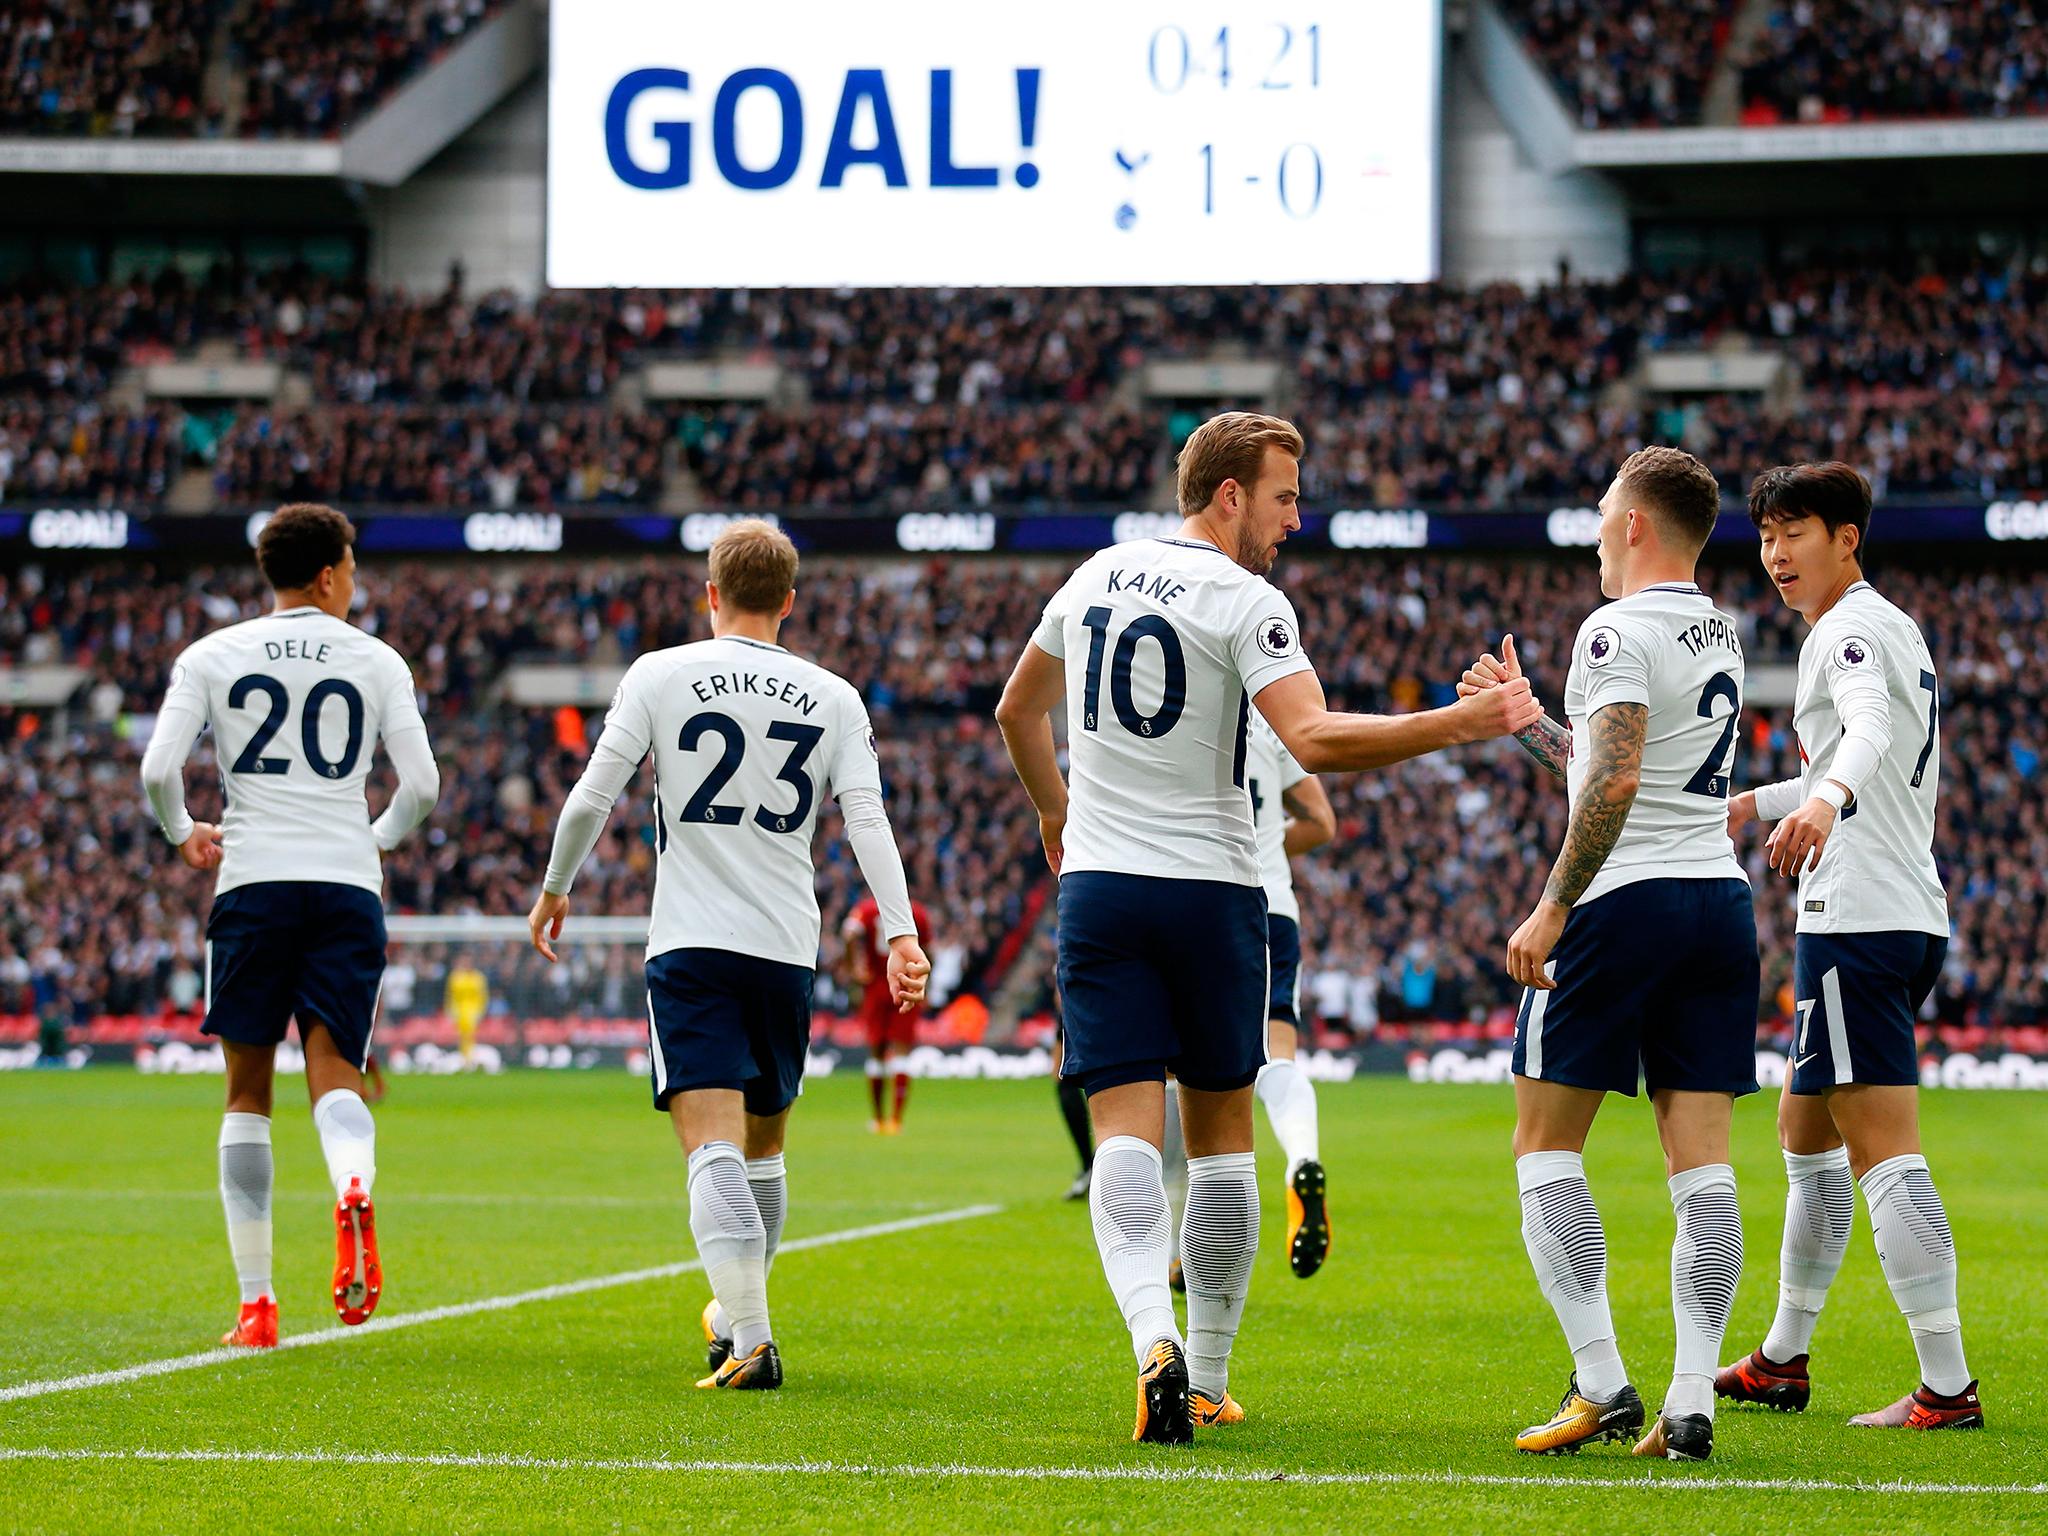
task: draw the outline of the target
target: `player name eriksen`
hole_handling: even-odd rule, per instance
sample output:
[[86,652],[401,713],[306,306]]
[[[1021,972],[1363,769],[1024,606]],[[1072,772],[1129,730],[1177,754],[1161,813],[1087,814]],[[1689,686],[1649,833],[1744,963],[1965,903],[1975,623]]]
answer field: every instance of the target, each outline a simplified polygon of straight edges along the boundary
[[1121,570],[1112,570],[1108,575],[1105,589],[1106,593],[1134,592],[1155,598],[1163,605],[1168,605],[1187,590],[1186,584],[1171,576],[1162,574],[1128,573]]
[[750,695],[770,698],[794,705],[807,717],[817,708],[817,700],[789,680],[747,672],[735,672],[730,674],[712,674],[691,680],[690,686],[700,701],[707,702],[724,695]]
[[1742,650],[1736,627],[1723,617],[1714,616],[1702,622],[1689,624],[1675,633],[1674,638],[1696,657],[1709,647],[1721,647],[1741,656]]

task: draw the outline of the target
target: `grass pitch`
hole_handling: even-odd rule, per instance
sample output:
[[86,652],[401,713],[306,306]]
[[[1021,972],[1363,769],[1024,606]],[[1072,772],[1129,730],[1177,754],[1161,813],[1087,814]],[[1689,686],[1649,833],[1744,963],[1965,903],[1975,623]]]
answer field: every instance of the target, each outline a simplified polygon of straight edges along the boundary
[[[1366,1081],[1321,1090],[1336,1249],[1321,1276],[1297,1283],[1286,1270],[1274,1147],[1259,1127],[1269,1217],[1231,1381],[1251,1420],[1181,1451],[1131,1445],[1133,1362],[1094,1254],[1086,1207],[1058,1200],[1072,1170],[1048,1083],[919,1083],[904,1138],[870,1138],[859,1078],[814,1082],[792,1123],[788,1241],[996,1206],[991,1212],[784,1252],[770,1287],[790,1384],[779,1394],[700,1394],[702,1275],[660,1275],[155,1375],[22,1396],[21,1386],[204,1352],[234,1317],[234,1293],[214,1183],[219,1080],[149,1078],[111,1067],[78,1074],[0,1074],[0,1209],[6,1219],[9,1308],[0,1357],[0,1528],[26,1530],[769,1528],[832,1530],[1206,1529],[1771,1530],[2040,1529],[2048,1517],[2048,1104],[2032,1094],[1929,1094],[1925,1138],[1962,1254],[1965,1334],[1992,1426],[1978,1435],[1856,1432],[1843,1421],[1915,1384],[1911,1345],[1879,1275],[1864,1213],[1816,1342],[1816,1404],[1801,1418],[1723,1410],[1711,1464],[1651,1466],[1607,1445],[1574,1458],[1520,1458],[1511,1434],[1553,1407],[1570,1361],[1520,1247],[1506,1090]],[[692,1260],[681,1156],[640,1081],[612,1072],[399,1080],[379,1111],[378,1215],[387,1282],[377,1321]],[[1653,1411],[1668,1379],[1670,1207],[1646,1107],[1615,1100],[1589,1147],[1589,1174],[1609,1229],[1611,1287],[1625,1360]],[[279,1082],[276,1267],[286,1336],[329,1329],[330,1195],[297,1078]],[[1753,1347],[1772,1313],[1783,1189],[1768,1094],[1738,1106],[1736,1154],[1749,1251],[1728,1353]]]

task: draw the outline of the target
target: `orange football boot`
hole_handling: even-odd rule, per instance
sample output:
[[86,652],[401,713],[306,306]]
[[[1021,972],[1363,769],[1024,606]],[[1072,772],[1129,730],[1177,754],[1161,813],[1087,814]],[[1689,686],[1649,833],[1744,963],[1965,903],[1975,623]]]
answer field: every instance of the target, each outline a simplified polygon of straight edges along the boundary
[[1288,1240],[1290,1267],[1297,1278],[1306,1279],[1316,1273],[1327,1257],[1331,1244],[1331,1235],[1326,1203],[1326,1174],[1319,1161],[1307,1158],[1294,1170],[1286,1191]]
[[1897,1402],[1881,1410],[1852,1417],[1848,1423],[1860,1427],[1899,1428],[1923,1430],[1984,1428],[1985,1422],[1977,1382],[1973,1380],[1961,1393],[1949,1398],[1933,1393],[1924,1384]]
[[1187,1368],[1183,1348],[1168,1338],[1153,1344],[1138,1378],[1136,1419],[1133,1441],[1161,1444],[1192,1444],[1194,1435]]
[[337,1202],[335,1213],[337,1238],[333,1290],[334,1303],[342,1324],[349,1326],[361,1325],[374,1312],[381,1294],[381,1277],[371,1200],[358,1177]]
[[1236,1425],[1245,1421],[1246,1415],[1244,1409],[1226,1390],[1220,1403],[1198,1390],[1190,1394],[1190,1412],[1196,1426],[1205,1427]]
[[257,1349],[272,1349],[278,1345],[278,1311],[274,1298],[262,1297],[254,1301],[241,1304],[237,1325],[221,1337],[222,1345]]
[[1776,1411],[1801,1412],[1809,1405],[1811,1389],[1807,1355],[1803,1353],[1786,1363],[1773,1362],[1758,1349],[1742,1360],[1721,1369],[1715,1377],[1715,1391],[1717,1396],[1739,1404],[1756,1404]]

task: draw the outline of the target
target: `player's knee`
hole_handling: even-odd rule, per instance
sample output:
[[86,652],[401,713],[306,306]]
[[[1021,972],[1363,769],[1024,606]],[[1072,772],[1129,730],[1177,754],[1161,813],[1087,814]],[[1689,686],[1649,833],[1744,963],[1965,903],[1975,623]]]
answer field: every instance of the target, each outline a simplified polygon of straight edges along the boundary
[[1841,1135],[1837,1132],[1823,1100],[1801,1096],[1785,1095],[1779,1100],[1777,1120],[1780,1143],[1783,1150],[1798,1155],[1809,1155],[1830,1151],[1844,1144]]

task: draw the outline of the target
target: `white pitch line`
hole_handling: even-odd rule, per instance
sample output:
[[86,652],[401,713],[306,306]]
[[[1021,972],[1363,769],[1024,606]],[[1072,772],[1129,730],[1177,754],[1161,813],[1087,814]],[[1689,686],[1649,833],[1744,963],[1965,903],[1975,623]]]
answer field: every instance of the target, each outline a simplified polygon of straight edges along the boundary
[[[282,1338],[277,1350],[323,1345],[488,1312],[496,1311],[699,1271],[702,1261],[692,1259],[390,1316],[374,1317],[356,1328],[337,1326]],[[87,1389],[265,1356],[274,1352],[222,1347],[183,1356],[160,1359],[126,1367],[0,1387],[0,1403]],[[784,1241],[778,1248],[778,1256],[997,1214],[1000,1205],[982,1204]]]
[[1724,1478],[1705,1473],[1611,1478],[1420,1471],[1309,1472],[1160,1465],[1002,1467],[948,1463],[929,1465],[816,1461],[681,1460],[661,1458],[568,1458],[498,1453],[442,1454],[371,1452],[192,1449],[179,1450],[0,1447],[0,1461],[193,1463],[242,1463],[598,1472],[863,1476],[917,1479],[1248,1484],[1286,1483],[1304,1486],[1388,1486],[1587,1488],[1690,1493],[1729,1491],[1831,1492],[1885,1495],[1979,1494],[2037,1496],[2048,1494],[2048,1483],[1993,1484],[1897,1480],[1876,1482],[1819,1479]]
[[[430,1204],[494,1206],[544,1206],[606,1208],[650,1208],[681,1209],[687,1205],[687,1188],[680,1180],[671,1196],[632,1196],[460,1191],[405,1191],[394,1197],[405,1205]],[[44,1187],[0,1187],[0,1198],[34,1198],[150,1202],[194,1200],[212,1204],[220,1200],[219,1190],[212,1188],[166,1190]],[[807,1212],[872,1206],[872,1200],[815,1200],[806,1198],[802,1205]],[[302,1198],[318,1203],[328,1198],[325,1187],[280,1191],[277,1198],[284,1201]],[[909,1210],[939,1210],[939,1202],[891,1202]]]

